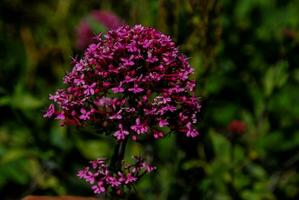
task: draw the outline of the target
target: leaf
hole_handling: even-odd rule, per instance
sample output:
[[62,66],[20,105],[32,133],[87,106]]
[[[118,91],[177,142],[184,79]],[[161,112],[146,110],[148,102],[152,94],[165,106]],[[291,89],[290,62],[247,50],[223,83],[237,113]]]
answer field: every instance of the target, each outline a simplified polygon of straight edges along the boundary
[[24,158],[17,158],[12,160],[11,160],[8,162],[2,162],[0,165],[0,175],[1,173],[0,180],[0,186],[6,182],[9,181],[15,182],[19,184],[26,184],[29,180],[29,176],[27,171],[26,170],[27,162],[28,160]]
[[213,148],[215,152],[217,159],[219,159],[227,163],[231,162],[230,161],[230,156],[231,146],[229,141],[222,135],[217,133],[212,130],[209,133],[209,135],[211,138],[213,146]]
[[81,140],[77,140],[76,143],[76,145],[82,154],[88,159],[93,160],[100,157],[106,157],[107,155],[107,154],[111,153],[112,149],[112,148],[107,142],[103,141],[85,140],[86,141]]
[[51,138],[51,143],[56,146],[64,150],[68,149],[70,146],[71,145],[69,140],[67,139],[66,130],[68,130],[64,127],[58,126],[57,125],[51,129],[50,140]]
[[266,96],[269,96],[272,92],[274,88],[275,84],[274,82],[275,80],[274,81],[275,75],[275,69],[272,67],[271,67],[267,70],[264,80],[264,88]]
[[3,96],[5,97],[1,97],[0,100],[0,106],[3,106],[10,105],[11,101],[11,98],[8,96]]
[[288,68],[288,63],[285,61],[280,61],[282,62],[278,62],[274,67],[270,67],[267,71],[264,80],[264,87],[266,96],[267,96],[271,95],[275,87],[277,87],[278,88],[283,86],[286,82],[288,78],[287,70]]
[[159,150],[159,154],[161,158],[161,159],[166,160],[173,160],[175,155],[177,154],[175,146],[175,137],[171,136],[173,135],[169,135],[157,141],[157,143]]
[[190,160],[188,161],[184,163],[183,162],[182,168],[185,170],[189,170],[195,168],[204,168],[204,169],[208,167],[208,163],[205,162],[201,160]]
[[23,158],[28,155],[28,152],[23,149],[19,148],[13,148],[8,151],[7,150],[3,157],[1,157],[0,162],[0,164],[3,164],[15,161],[16,160]]
[[261,168],[263,167],[255,164],[250,164],[248,165],[247,166],[247,167],[250,173],[250,175],[260,180],[265,179],[267,176],[267,174],[264,168]]

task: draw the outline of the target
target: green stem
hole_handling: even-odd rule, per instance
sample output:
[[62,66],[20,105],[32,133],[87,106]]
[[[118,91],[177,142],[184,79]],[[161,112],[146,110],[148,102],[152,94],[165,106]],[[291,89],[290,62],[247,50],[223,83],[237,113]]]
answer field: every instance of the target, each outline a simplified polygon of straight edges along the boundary
[[117,143],[115,148],[114,151],[113,155],[111,159],[110,166],[109,165],[111,171],[115,172],[119,171],[121,169],[121,165],[124,158],[127,141],[127,137],[126,139]]
[[[118,142],[115,147],[113,155],[111,159],[109,167],[112,172],[116,173],[121,170],[122,164],[122,162],[124,158],[127,141],[128,139],[126,138],[125,140],[121,141]],[[111,200],[115,200],[119,199],[118,195],[115,192],[117,191],[113,190],[110,198]]]
[[233,200],[239,200],[241,199],[235,186],[235,157],[234,155],[236,144],[235,138],[236,139],[232,133],[231,141],[231,145],[232,143],[231,150],[231,166],[230,170],[231,180],[228,185],[229,192]]

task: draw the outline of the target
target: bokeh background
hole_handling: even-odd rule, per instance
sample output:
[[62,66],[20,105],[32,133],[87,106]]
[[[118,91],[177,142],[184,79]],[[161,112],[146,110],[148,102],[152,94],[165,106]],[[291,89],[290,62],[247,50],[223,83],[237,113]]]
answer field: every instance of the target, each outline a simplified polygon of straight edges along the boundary
[[80,21],[85,20],[92,32],[107,31],[106,22],[100,23],[90,13],[95,10],[110,11],[120,18],[123,23],[131,25],[138,24],[155,27],[162,32],[171,35],[179,47],[189,58],[196,72],[194,77],[198,83],[197,91],[202,101],[202,109],[198,126],[201,136],[195,139],[190,139],[174,135],[153,143],[131,143],[126,155],[127,159],[132,154],[145,154],[150,156],[158,167],[156,172],[144,177],[136,187],[135,199],[193,199],[222,200],[237,199],[252,200],[299,199],[299,107],[299,0],[147,0],[80,0],[1,0],[0,5],[0,173],[0,199],[19,199],[28,194],[51,195],[62,195],[67,194],[89,196],[93,195],[91,190],[83,181],[76,177],[77,170],[87,164],[88,160],[103,156],[112,156],[114,142],[110,138],[94,134],[92,130],[84,130],[59,126],[58,122],[44,119],[41,115],[49,103],[47,95],[62,85],[62,77],[70,69],[71,58],[83,53],[77,46]]

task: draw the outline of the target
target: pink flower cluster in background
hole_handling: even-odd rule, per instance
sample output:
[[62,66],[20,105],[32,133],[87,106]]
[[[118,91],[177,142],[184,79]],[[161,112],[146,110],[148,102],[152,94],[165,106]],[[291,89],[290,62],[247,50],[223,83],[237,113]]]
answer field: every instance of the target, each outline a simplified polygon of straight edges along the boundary
[[195,137],[200,135],[194,126],[197,122],[197,114],[200,109],[200,103],[194,92],[195,86],[195,81],[189,79],[193,71],[184,55],[180,53],[171,38],[151,28],[135,25],[134,27],[124,26],[108,32],[104,37],[98,36],[97,43],[91,44],[86,50],[82,59],[74,61],[74,68],[63,78],[67,88],[57,90],[50,98],[55,104],[51,104],[44,116],[61,120],[62,125],[67,124],[79,126],[94,125],[101,127],[120,141],[130,136],[133,140],[143,136],[151,136],[157,139],[163,137],[170,132],[181,133],[188,137]]
[[134,157],[134,164],[128,164],[124,163],[122,170],[116,172],[112,172],[109,168],[107,164],[105,159],[98,159],[94,161],[90,161],[90,166],[86,167],[78,172],[78,176],[83,179],[87,181],[91,186],[94,193],[99,194],[104,193],[110,190],[113,190],[119,193],[124,190],[124,186],[128,186],[128,187],[139,180],[144,174],[152,172],[155,168],[155,167],[147,163],[142,159],[138,157]]
[[80,50],[81,50],[85,49],[88,45],[95,41],[94,37],[97,33],[93,30],[92,25],[91,23],[95,23],[99,26],[101,26],[108,31],[109,30],[113,30],[118,28],[119,26],[124,25],[124,23],[117,15],[110,11],[102,10],[94,10],[87,16],[83,18],[76,29],[76,48]]

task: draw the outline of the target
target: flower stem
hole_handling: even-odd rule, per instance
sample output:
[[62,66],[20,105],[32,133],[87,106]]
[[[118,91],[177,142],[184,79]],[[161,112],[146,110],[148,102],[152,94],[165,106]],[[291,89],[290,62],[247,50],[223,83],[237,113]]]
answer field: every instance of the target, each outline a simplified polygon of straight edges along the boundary
[[115,148],[114,151],[113,155],[111,159],[110,165],[110,169],[115,172],[119,171],[121,169],[121,165],[124,158],[127,141],[127,138],[117,143]]
[[[127,142],[127,138],[126,138],[122,141],[117,142],[116,146],[115,147],[114,152],[111,159],[109,169],[110,167],[110,170],[116,173],[119,171],[120,171],[123,159],[124,159],[125,151]],[[117,192],[114,190],[111,194],[110,200],[115,200],[119,199],[118,195],[114,192]]]

